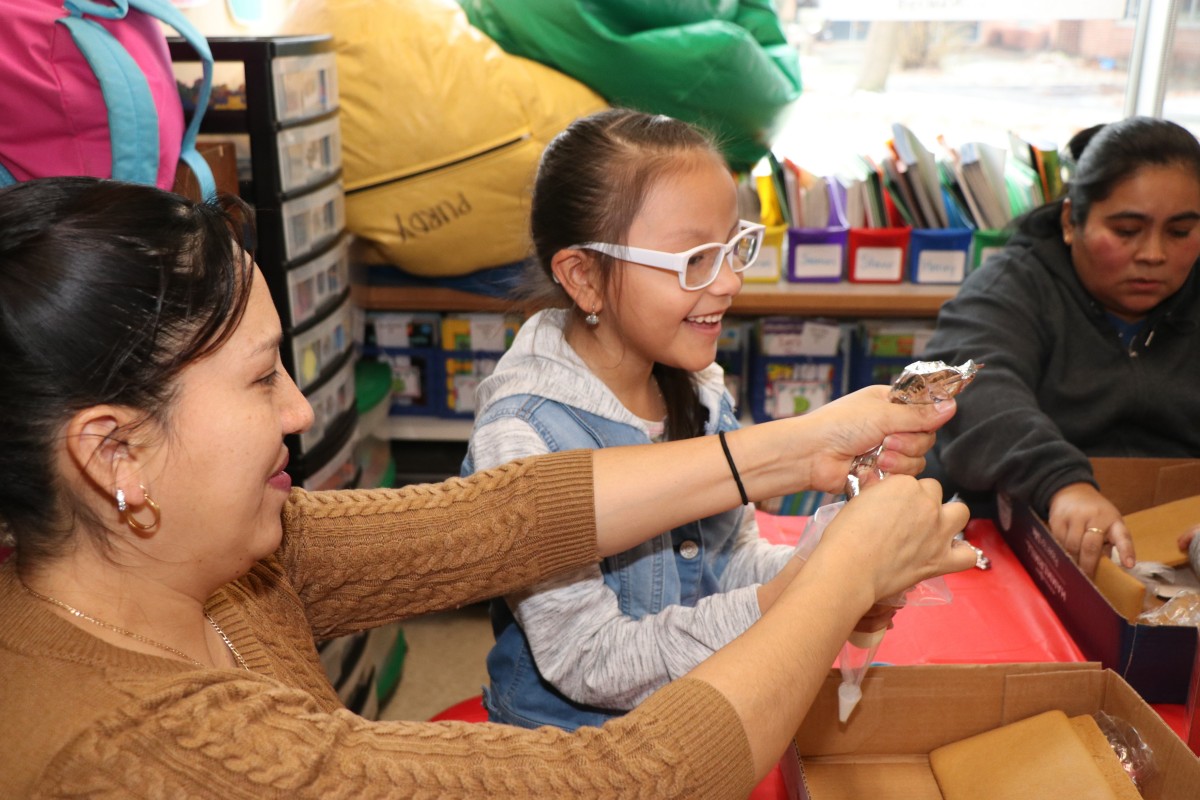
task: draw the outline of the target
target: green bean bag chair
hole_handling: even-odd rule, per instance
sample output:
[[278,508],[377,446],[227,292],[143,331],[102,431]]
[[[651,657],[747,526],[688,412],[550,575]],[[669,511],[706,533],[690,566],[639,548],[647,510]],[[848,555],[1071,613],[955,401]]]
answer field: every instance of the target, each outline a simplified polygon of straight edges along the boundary
[[470,21],[508,52],[546,64],[587,84],[613,105],[665,114],[699,124],[717,135],[733,168],[748,169],[765,154],[784,119],[788,105],[799,96],[801,85],[797,51],[787,42],[771,0],[516,0],[459,0]]

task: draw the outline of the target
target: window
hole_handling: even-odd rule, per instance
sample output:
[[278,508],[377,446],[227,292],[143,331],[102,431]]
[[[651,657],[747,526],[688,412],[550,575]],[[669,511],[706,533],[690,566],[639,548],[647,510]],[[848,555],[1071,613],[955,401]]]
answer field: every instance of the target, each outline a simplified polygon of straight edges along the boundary
[[[892,122],[903,122],[932,149],[940,136],[953,147],[974,140],[1008,148],[1008,131],[1062,145],[1079,129],[1127,116],[1138,74],[1139,0],[1007,1],[1003,4],[972,0],[947,3],[936,0],[819,0],[802,3],[780,3],[780,14],[800,55],[804,90],[776,141],[776,150],[817,173],[837,170],[842,159],[861,153],[878,154],[891,134]],[[1163,115],[1200,131],[1200,0],[1176,0],[1173,40]],[[1145,49],[1149,60],[1161,55],[1150,39]]]

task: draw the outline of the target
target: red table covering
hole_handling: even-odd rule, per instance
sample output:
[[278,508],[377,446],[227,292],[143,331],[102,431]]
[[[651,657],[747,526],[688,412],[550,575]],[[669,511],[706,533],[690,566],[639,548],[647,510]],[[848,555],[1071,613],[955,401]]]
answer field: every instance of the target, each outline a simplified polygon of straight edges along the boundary
[[[899,609],[876,654],[876,662],[905,665],[968,663],[1066,662],[1087,660],[989,519],[971,520],[966,529],[967,540],[985,552],[993,565],[989,571],[974,569],[945,576],[945,581],[952,594],[952,602],[938,605],[907,606]],[[795,544],[808,518],[757,514],[761,536],[775,542]]]
[[[876,654],[876,662],[903,665],[973,663],[1069,662],[1087,660],[990,520],[980,518],[969,522],[965,532],[969,542],[982,549],[991,561],[992,569],[985,571],[974,569],[944,576],[953,596],[950,604],[906,607],[897,611],[892,629],[887,632]],[[796,544],[808,518],[757,513],[761,536],[777,543]],[[1186,742],[1188,721],[1182,705],[1154,705],[1168,725]]]

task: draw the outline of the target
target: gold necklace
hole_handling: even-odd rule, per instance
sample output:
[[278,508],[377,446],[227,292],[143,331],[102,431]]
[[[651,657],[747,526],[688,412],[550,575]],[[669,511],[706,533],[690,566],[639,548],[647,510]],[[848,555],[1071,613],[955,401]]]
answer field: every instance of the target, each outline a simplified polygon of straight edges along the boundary
[[[27,593],[37,599],[61,608],[76,617],[172,654],[201,667],[208,666],[178,649],[86,614],[62,601],[42,594],[22,583],[22,586]],[[206,619],[228,648],[241,668],[249,669],[241,655],[226,634],[211,616],[205,611]]]

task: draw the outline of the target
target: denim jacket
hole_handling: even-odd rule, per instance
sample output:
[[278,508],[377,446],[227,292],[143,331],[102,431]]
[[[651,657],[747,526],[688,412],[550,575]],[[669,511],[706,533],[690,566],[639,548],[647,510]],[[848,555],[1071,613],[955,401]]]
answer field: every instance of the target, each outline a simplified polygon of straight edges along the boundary
[[[694,606],[698,600],[719,591],[719,579],[729,560],[744,511],[742,507],[681,526],[622,553],[604,559],[601,569],[605,584],[617,595],[621,612],[635,619],[658,613],[671,604]],[[491,602],[491,614],[496,643],[486,659],[492,686],[483,693],[490,720],[530,728],[550,724],[570,731],[582,725],[599,725],[625,711],[603,709],[576,703],[562,695],[539,674],[527,640],[503,597]],[[505,415],[520,417],[539,433],[551,451],[649,443],[646,434],[638,428],[535,395],[509,395],[486,408],[477,421],[478,426]],[[739,426],[727,395],[705,426],[705,434],[734,430]],[[470,454],[461,468],[464,476],[475,471]]]

